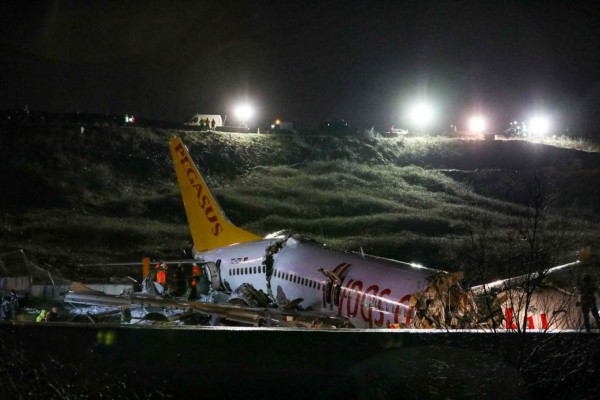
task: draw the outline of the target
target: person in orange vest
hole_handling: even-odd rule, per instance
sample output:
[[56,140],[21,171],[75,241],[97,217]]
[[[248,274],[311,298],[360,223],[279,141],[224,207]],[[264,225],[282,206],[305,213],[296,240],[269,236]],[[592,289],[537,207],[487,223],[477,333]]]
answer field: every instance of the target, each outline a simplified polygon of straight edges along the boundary
[[166,271],[168,270],[168,266],[166,264],[162,263],[161,264],[157,264],[155,268],[159,270],[157,271],[156,276],[156,282],[164,286],[165,285],[167,281],[166,276]]
[[194,296],[197,296],[197,287],[198,281],[199,281],[202,274],[201,268],[195,263],[194,263],[192,267],[192,277],[191,284]]

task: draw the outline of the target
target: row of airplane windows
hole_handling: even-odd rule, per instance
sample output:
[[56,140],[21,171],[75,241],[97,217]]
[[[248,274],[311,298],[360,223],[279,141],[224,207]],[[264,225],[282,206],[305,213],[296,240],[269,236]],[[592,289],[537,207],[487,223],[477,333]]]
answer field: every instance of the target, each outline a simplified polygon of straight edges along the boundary
[[305,286],[309,287],[314,289],[321,290],[321,285],[319,282],[306,278],[284,272],[276,269],[274,272],[274,276],[278,278],[282,279]]
[[264,266],[245,267],[235,268],[229,269],[229,275],[231,276],[242,275],[253,274],[262,273],[266,273],[266,266],[262,265]]
[[[321,284],[313,280],[284,272],[280,270],[274,270],[274,276],[294,283],[309,287],[314,289],[321,290]],[[266,266],[241,267],[229,269],[229,275],[232,276],[244,275],[262,273],[266,273]]]

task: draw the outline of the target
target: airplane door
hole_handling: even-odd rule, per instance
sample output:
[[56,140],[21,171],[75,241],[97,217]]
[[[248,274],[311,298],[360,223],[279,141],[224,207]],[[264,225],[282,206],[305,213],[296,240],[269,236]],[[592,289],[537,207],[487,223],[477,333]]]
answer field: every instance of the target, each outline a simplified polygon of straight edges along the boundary
[[328,280],[326,286],[325,290],[326,304],[331,304],[332,300],[332,294],[333,282],[330,280]]
[[218,260],[217,263],[209,262],[203,265],[203,269],[206,276],[211,285],[212,290],[218,290],[221,288],[222,284],[220,272],[220,260]]
[[341,280],[338,275],[330,271],[320,267],[319,271],[323,273],[327,278],[327,282],[324,288],[324,296],[325,304],[329,304],[331,309],[333,305],[338,306],[340,298],[341,290]]
[[340,303],[341,285],[342,287],[341,282],[336,282],[333,289],[333,302],[334,306],[338,307]]
[[341,293],[341,282],[328,280],[325,289],[325,296],[326,304],[333,305],[337,307],[339,305]]

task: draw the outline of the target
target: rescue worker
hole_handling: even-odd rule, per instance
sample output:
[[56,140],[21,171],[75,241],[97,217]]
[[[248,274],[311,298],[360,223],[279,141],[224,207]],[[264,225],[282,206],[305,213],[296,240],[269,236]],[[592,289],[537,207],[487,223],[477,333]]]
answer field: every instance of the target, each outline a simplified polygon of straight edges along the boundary
[[36,318],[36,322],[45,322],[46,320],[46,310],[42,309],[41,311]]
[[46,315],[46,322],[54,322],[58,321],[58,308],[56,307],[52,307],[50,312]]
[[9,298],[7,297],[3,297],[1,301],[0,308],[0,320],[5,321],[3,320],[8,320],[10,317],[10,307]]
[[211,122],[211,129],[213,130],[215,129],[216,121],[215,122],[214,117]]
[[11,317],[12,319],[16,319],[17,317],[19,306],[19,302],[18,297],[14,289],[12,289],[11,292],[9,301],[10,305],[10,309]]
[[192,267],[192,278],[191,282],[192,292],[195,298],[196,297],[197,297],[199,293],[198,294],[197,288],[198,282],[200,279],[202,272],[201,273],[201,269],[195,262]]
[[132,317],[130,308],[127,306],[121,306],[121,323],[130,323]]
[[159,265],[158,263],[156,267],[158,270],[156,274],[156,282],[164,286],[164,284],[165,286],[167,281],[166,272],[168,270],[168,266],[166,264],[162,263]]
[[600,328],[600,318],[596,304],[595,291],[596,293],[597,289],[591,277],[587,273],[583,275],[580,285],[581,300],[580,304],[583,315],[585,329],[589,332],[590,331],[589,314],[591,312],[595,319],[598,327]]

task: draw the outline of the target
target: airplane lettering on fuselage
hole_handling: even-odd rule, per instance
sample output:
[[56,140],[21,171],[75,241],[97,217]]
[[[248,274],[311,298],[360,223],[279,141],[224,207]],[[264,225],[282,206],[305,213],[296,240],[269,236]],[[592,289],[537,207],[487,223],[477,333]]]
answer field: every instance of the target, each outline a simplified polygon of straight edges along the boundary
[[191,186],[195,188],[197,201],[200,207],[204,212],[205,216],[209,222],[213,224],[211,232],[214,236],[218,236],[223,230],[222,224],[218,220],[218,216],[210,202],[209,198],[205,195],[202,194],[204,188],[195,170],[194,170],[192,161],[187,156],[182,144],[178,144],[175,149],[180,158],[179,162],[186,168],[186,176]]
[[[390,288],[384,288],[380,290],[380,286],[373,284],[368,286],[363,284],[362,280],[358,280],[351,279],[344,283],[352,265],[348,263],[341,263],[332,270],[340,278],[341,282],[339,282],[340,288],[339,301],[337,305],[338,315],[345,315],[352,319],[360,318],[367,324],[369,328],[378,327],[383,327],[386,320],[386,314],[393,315],[393,323],[397,325],[400,321],[401,304],[410,302],[411,295],[409,294],[404,296],[397,301],[391,299],[392,291]],[[407,307],[404,323],[409,324],[411,320],[412,308]],[[392,311],[386,313],[382,304],[385,300],[393,304]],[[326,292],[327,288],[324,288],[323,295],[323,307],[327,309]],[[331,292],[331,299],[335,298],[335,293],[336,287],[332,285]],[[379,314],[374,317],[374,312]]]
[[[401,309],[401,304],[410,302],[411,295],[406,295],[398,300],[393,300],[391,288],[385,288],[380,290],[379,286],[374,284],[369,286],[364,290],[365,286],[361,280],[354,280],[350,279],[346,284],[342,286],[338,310],[339,315],[345,315],[352,319],[359,318],[368,324],[368,328],[379,327],[383,327],[386,320],[386,314],[391,316],[393,313],[393,323],[396,324],[400,323]],[[388,312],[384,311],[383,301],[389,301],[392,305],[392,311]],[[410,323],[412,310],[407,306],[406,317],[403,323]]]

